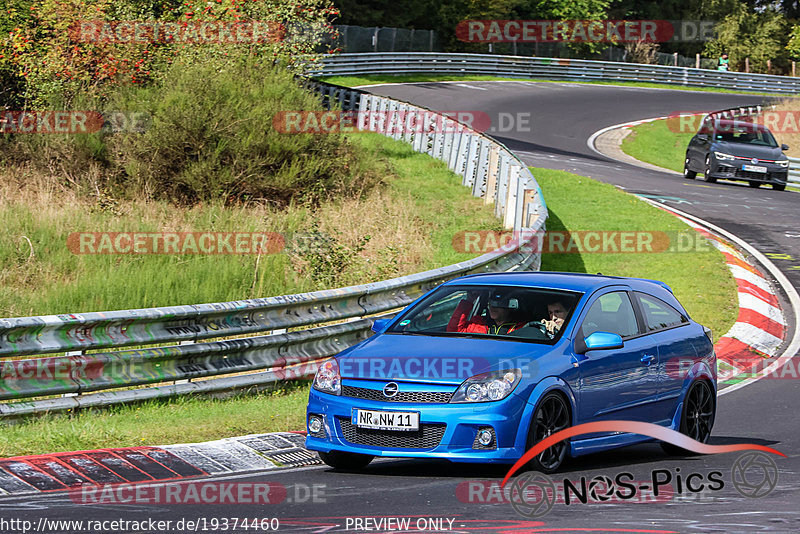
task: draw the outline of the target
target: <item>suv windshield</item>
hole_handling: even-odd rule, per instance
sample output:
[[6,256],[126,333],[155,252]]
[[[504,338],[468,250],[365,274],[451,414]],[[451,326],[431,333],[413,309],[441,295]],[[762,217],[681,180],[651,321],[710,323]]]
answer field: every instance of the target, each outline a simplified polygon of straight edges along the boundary
[[387,332],[392,333],[444,336],[467,336],[488,337],[522,341],[531,341],[551,344],[557,341],[570,319],[581,293],[539,288],[508,286],[471,285],[467,286],[443,286],[412,308]]

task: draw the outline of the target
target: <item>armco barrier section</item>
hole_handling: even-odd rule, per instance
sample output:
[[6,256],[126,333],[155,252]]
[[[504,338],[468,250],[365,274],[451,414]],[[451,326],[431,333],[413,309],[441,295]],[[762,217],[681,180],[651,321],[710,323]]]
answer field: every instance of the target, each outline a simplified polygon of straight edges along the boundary
[[523,246],[542,237],[548,212],[537,183],[526,166],[503,145],[445,116],[411,104],[350,89],[305,79],[304,85],[321,96],[325,104],[358,113],[360,129],[382,133],[411,144],[417,152],[426,153],[446,163],[477,196],[492,204],[507,229],[514,229],[518,238],[506,247],[457,264],[376,283],[298,294],[232,302],[117,311],[0,319],[0,402],[0,418],[113,404],[191,393],[212,393],[259,387],[281,380],[311,376],[323,360],[368,337],[374,316],[396,311],[443,282],[467,274],[492,271],[538,270],[541,262],[537,247]]
[[422,73],[464,75],[486,75],[518,78],[579,81],[622,81],[671,84],[676,85],[787,94],[800,93],[800,78],[785,76],[718,71],[683,67],[570,59],[455,53],[412,52],[408,53],[373,53],[341,54],[324,58],[322,65],[308,74],[317,75],[337,75],[414,74]]

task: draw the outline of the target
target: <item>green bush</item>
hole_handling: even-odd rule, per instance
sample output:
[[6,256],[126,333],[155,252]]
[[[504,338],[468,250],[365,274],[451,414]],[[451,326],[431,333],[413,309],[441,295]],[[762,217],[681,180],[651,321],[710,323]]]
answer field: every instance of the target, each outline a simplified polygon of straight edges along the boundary
[[88,194],[106,194],[119,198],[152,198],[188,205],[218,199],[228,203],[256,200],[282,206],[296,201],[314,205],[325,198],[346,194],[361,194],[380,182],[385,172],[385,165],[356,150],[342,134],[287,134],[274,130],[273,119],[279,111],[324,111],[318,98],[300,87],[290,72],[278,66],[260,64],[250,55],[173,67],[158,85],[147,87],[120,87],[113,91],[105,105],[84,101],[72,103],[75,109],[103,109],[148,117],[144,131],[104,132],[76,135],[17,135],[13,159],[30,161],[46,172],[63,177],[63,181]]

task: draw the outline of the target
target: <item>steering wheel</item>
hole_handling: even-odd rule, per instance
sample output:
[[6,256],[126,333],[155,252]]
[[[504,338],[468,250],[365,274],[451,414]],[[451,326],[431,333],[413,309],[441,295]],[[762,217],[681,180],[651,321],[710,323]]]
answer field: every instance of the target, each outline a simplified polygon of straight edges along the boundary
[[538,328],[544,335],[549,337],[548,331],[546,326],[543,322],[539,321],[532,321],[526,324],[526,326],[530,326]]

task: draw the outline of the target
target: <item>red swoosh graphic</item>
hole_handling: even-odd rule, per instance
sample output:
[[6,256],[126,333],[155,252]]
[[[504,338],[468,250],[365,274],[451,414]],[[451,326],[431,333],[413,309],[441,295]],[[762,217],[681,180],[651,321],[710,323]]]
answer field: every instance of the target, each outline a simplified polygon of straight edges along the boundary
[[729,445],[710,445],[699,442],[677,431],[651,423],[619,420],[605,421],[586,423],[564,429],[542,440],[524,454],[511,468],[501,483],[501,488],[505,486],[508,480],[525,464],[546,449],[563,440],[575,436],[598,432],[625,432],[643,435],[664,441],[693,452],[705,454],[714,454],[747,450],[758,450],[775,454],[785,457],[780,451],[766,446],[746,443]]

